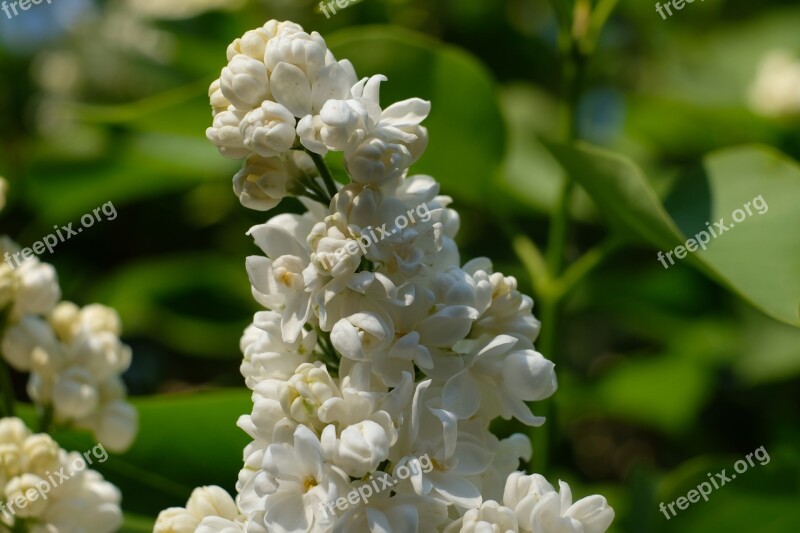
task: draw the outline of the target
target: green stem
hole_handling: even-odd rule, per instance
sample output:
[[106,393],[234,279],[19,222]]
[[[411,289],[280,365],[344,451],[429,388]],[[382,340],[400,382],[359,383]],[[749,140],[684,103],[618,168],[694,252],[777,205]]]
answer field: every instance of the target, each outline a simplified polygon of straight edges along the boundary
[[553,279],[557,279],[563,268],[564,259],[569,223],[569,206],[574,188],[574,182],[570,177],[566,176],[562,186],[556,210],[553,214],[549,230],[548,245],[546,251],[546,264],[549,276]]
[[571,265],[554,285],[554,291],[560,301],[566,296],[610,256],[621,248],[625,242],[624,240],[616,237],[610,237],[584,254],[581,258]]
[[305,151],[310,155],[322,178],[327,189],[328,193],[331,198],[336,195],[338,191],[337,189],[331,173],[326,164],[324,158],[320,155],[306,149]]
[[2,389],[3,404],[2,407],[2,416],[15,416],[15,403],[13,387],[9,370],[5,362],[0,356],[0,389]]
[[52,425],[54,413],[54,408],[52,404],[40,408],[39,427],[39,433],[49,433]]
[[[543,328],[537,341],[537,349],[557,365],[559,358],[556,340],[559,329],[559,315],[560,307],[565,291],[558,288],[563,285],[561,278],[565,260],[565,253],[569,230],[569,208],[575,187],[572,177],[566,175],[554,210],[551,217],[545,259],[547,273],[544,290],[540,291],[541,309],[539,314]],[[559,41],[566,61],[564,69],[564,107],[563,140],[568,144],[573,144],[579,135],[578,106],[583,84],[587,57],[583,53],[572,28],[577,10],[564,19],[563,14]],[[552,398],[536,408],[547,418],[547,424],[543,429],[533,432],[532,439],[537,461],[537,471],[544,471],[550,463],[551,450],[557,449],[557,414]],[[561,12],[559,2],[555,0],[554,5],[557,12]]]

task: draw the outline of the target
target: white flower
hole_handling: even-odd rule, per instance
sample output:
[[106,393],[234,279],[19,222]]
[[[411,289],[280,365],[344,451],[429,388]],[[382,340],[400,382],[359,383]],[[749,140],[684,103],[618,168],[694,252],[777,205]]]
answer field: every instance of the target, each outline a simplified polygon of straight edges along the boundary
[[775,49],[766,54],[760,61],[757,75],[750,89],[749,96],[750,106],[759,114],[770,117],[800,116],[800,59],[790,52],[782,49]]
[[223,156],[233,159],[241,159],[245,157],[249,154],[249,150],[245,148],[244,139],[240,127],[246,111],[237,109],[232,105],[226,110],[218,112],[214,115],[212,126],[206,130],[206,136],[219,150]]
[[[365,532],[376,533],[401,533],[411,531],[421,533],[437,533],[441,525],[447,520],[447,508],[444,503],[433,498],[420,496],[413,494],[391,494],[388,489],[371,496],[365,504],[354,505],[349,503],[346,511],[341,513],[333,528],[333,533]],[[385,483],[378,478],[370,485],[380,487]],[[378,474],[376,478],[389,476]],[[333,507],[334,512],[340,512],[337,508]]]
[[281,64],[295,67],[309,78],[314,78],[319,70],[325,65],[326,60],[327,46],[323,38],[316,31],[310,34],[300,31],[295,32],[285,32],[281,33],[267,43],[265,54],[265,63],[270,72],[274,73]]
[[395,424],[400,425],[404,421],[398,410],[408,403],[412,389],[412,375],[406,372],[402,382],[389,394],[371,392],[370,377],[363,368],[356,367],[342,380],[340,396],[332,397],[321,405],[318,411],[319,419],[328,425],[323,429],[320,440],[325,457],[352,477],[360,477],[376,470],[381,463],[388,458],[390,448],[397,442],[398,434]]
[[[14,510],[16,518],[35,518],[37,531],[51,531],[77,533],[81,531],[96,531],[100,533],[110,533],[119,529],[122,523],[122,513],[120,507],[121,496],[117,488],[106,482],[99,473],[88,469],[85,459],[78,453],[68,453],[60,448],[47,434],[31,434],[22,421],[15,418],[0,419],[0,498],[7,502],[14,501],[26,502],[22,505],[16,504]],[[6,522],[11,529],[16,524],[13,519]],[[60,472],[62,476],[54,476],[54,472]]]
[[52,329],[44,320],[34,315],[26,315],[17,323],[9,327],[6,331],[2,341],[2,353],[6,361],[17,370],[25,372],[30,371],[33,364],[32,355],[35,348],[40,346],[48,348],[56,346],[57,341]]
[[[251,454],[256,454],[259,446],[265,447],[275,442],[290,442],[293,434],[297,426],[296,422],[287,416],[280,402],[280,393],[281,381],[268,379],[260,382],[255,386],[252,397],[254,405],[251,415],[242,415],[237,424],[254,439],[255,447]],[[249,460],[245,463],[252,466]],[[245,454],[246,458],[250,454]],[[258,463],[260,467],[260,459]]]
[[273,208],[285,197],[292,194],[302,193],[301,181],[307,179],[314,179],[317,174],[315,166],[309,155],[300,151],[291,151],[282,156],[265,158],[258,155],[254,155],[247,159],[243,167],[233,178],[233,189],[243,206],[256,210],[265,211]]
[[283,340],[281,329],[281,314],[270,311],[256,313],[253,324],[246,329],[240,343],[244,358],[240,369],[248,387],[254,389],[257,384],[267,379],[282,380],[289,379],[295,372],[299,366],[308,361],[317,343],[317,336],[315,332],[302,329],[299,336],[293,343],[288,343]]
[[221,83],[220,79],[216,79],[212,83],[209,88],[208,94],[210,103],[212,108],[212,116],[215,116],[219,113],[226,111],[232,104],[223,94],[221,88]]
[[75,421],[76,426],[84,428],[93,432],[99,442],[103,443],[109,450],[121,453],[130,448],[138,431],[138,413],[132,405],[121,399],[103,400],[104,387],[101,386],[101,407],[95,412],[84,418]]
[[247,258],[247,268],[254,296],[257,301],[269,309],[282,312],[281,324],[284,341],[290,343],[296,340],[311,314],[311,295],[306,286],[304,275],[310,261],[308,248],[300,234],[310,232],[311,221],[298,216],[288,215],[278,215],[265,224],[253,227],[248,232],[267,257],[253,256]]
[[265,101],[259,107],[248,113],[241,122],[240,130],[246,147],[252,151],[263,157],[271,157],[287,153],[292,147],[296,138],[295,119],[285,107],[275,102]]
[[279,398],[282,408],[288,417],[299,423],[321,431],[326,425],[319,420],[318,415],[319,408],[327,401],[332,398],[341,396],[338,386],[330,376],[324,364],[320,362],[313,363],[305,363],[299,366],[294,374],[287,382],[281,383],[279,391]]
[[99,396],[93,377],[87,369],[76,366],[67,369],[59,374],[59,378],[53,387],[52,397],[53,401],[58,407],[60,416],[67,418],[82,418],[87,416],[97,408]]
[[411,406],[409,423],[404,427],[399,446],[392,450],[391,460],[396,464],[395,470],[426,456],[432,467],[428,469],[410,468],[411,474],[407,481],[401,481],[397,490],[433,497],[462,509],[471,509],[479,506],[482,501],[479,483],[480,477],[492,463],[493,455],[480,440],[465,432],[459,432],[457,416],[441,407],[441,390],[428,379],[417,385]]
[[[468,349],[466,367],[446,381],[443,393],[443,407],[453,412],[461,419],[469,418],[480,410],[488,417],[499,415],[507,419],[513,417],[528,425],[537,426],[544,423],[544,419],[533,415],[525,403],[544,399],[554,393],[557,387],[553,364],[533,349],[529,342],[507,335],[502,335],[475,343]],[[467,341],[464,346],[472,345],[474,341]]]
[[44,481],[41,477],[27,473],[9,480],[5,488],[5,501],[21,501],[16,506],[16,515],[22,518],[27,518],[38,517],[43,513],[47,506],[47,502],[36,489]]
[[325,510],[325,504],[333,502],[341,495],[346,493],[349,481],[344,473],[336,467],[325,462],[319,440],[306,426],[298,426],[294,434],[293,444],[282,443],[270,445],[265,451],[261,471],[252,477],[240,492],[240,505],[250,521],[260,524],[269,531],[286,532],[318,531],[327,529],[332,523]]
[[194,533],[199,525],[199,520],[195,515],[184,508],[175,508],[168,508],[160,512],[154,526],[153,533]]
[[187,510],[199,517],[205,517],[214,516],[233,520],[239,516],[239,512],[233,499],[224,489],[216,486],[207,486],[195,489],[192,493],[187,503]]
[[127,403],[125,386],[119,377],[131,364],[131,349],[118,338],[121,328],[119,317],[113,309],[95,303],[82,309],[69,302],[62,302],[52,311],[48,322],[30,314],[8,329],[2,344],[6,359],[17,369],[31,372],[27,387],[28,394],[35,403],[42,406],[53,406],[55,421],[69,422],[94,432],[99,441],[115,451],[123,451],[131,445],[138,428],[138,419],[135,409]]
[[38,258],[32,256],[25,260],[20,251],[19,246],[6,236],[1,236],[0,241],[0,255],[4,259],[0,264],[0,308],[11,304],[10,315],[11,321],[17,321],[27,314],[48,314],[60,299],[61,293],[54,268],[49,264],[40,262]]
[[573,503],[570,487],[560,480],[560,494],[541,476],[537,474],[527,476],[520,472],[515,472],[508,477],[503,500],[506,505],[513,509],[519,521],[521,532],[562,533],[604,533],[614,519],[614,512],[603,497],[598,495],[590,496]]
[[227,59],[230,60],[238,54],[244,54],[259,60],[263,61],[267,42],[280,33],[294,33],[302,31],[302,27],[296,23],[288,21],[282,22],[275,20],[270,20],[261,27],[247,32],[240,38],[235,39],[227,48]]
[[477,305],[480,315],[471,332],[471,336],[475,338],[485,335],[498,335],[503,334],[516,335],[533,342],[538,335],[541,323],[532,315],[533,301],[529,296],[521,294],[517,289],[517,280],[513,277],[506,277],[499,273],[493,273],[491,261],[485,258],[471,260],[462,269],[472,275],[476,284],[485,287],[484,291],[490,291],[491,300],[483,299],[483,305]]
[[398,178],[405,172],[412,162],[411,154],[407,147],[401,144],[388,142],[378,137],[370,137],[352,149],[345,152],[347,170],[356,183],[376,185],[380,185],[390,180]]
[[501,533],[516,533],[520,532],[514,512],[510,509],[490,500],[483,503],[480,508],[467,511],[465,515],[445,528],[445,533],[480,533],[484,532]]
[[244,167],[233,177],[233,186],[234,192],[239,198],[243,206],[260,211],[264,211],[274,208],[287,194],[287,183],[291,178],[283,158],[277,157],[265,158],[258,156],[252,156],[246,160]]
[[61,294],[54,268],[48,264],[39,262],[38,259],[33,258],[22,263],[15,272],[18,283],[12,317],[18,317],[28,313],[41,314],[48,314],[59,299]]
[[[154,527],[154,533],[194,533],[203,521],[205,527],[204,531],[216,531],[228,533],[227,529],[210,529],[217,521],[205,522],[208,517],[232,522],[242,517],[232,497],[223,489],[217,486],[205,486],[194,489],[185,508],[169,508],[160,513]],[[242,529],[235,529],[236,532]]]
[[269,97],[269,79],[266,67],[263,62],[246,55],[236,55],[222,70],[220,80],[220,88],[222,95],[238,109],[249,111],[258,107]]
[[227,57],[229,61],[233,60],[237,55],[245,55],[263,63],[265,50],[267,42],[273,37],[263,26],[254,30],[250,30],[244,33],[242,37],[236,39],[227,47]]
[[211,516],[203,519],[200,524],[194,532],[195,533],[243,533],[246,531],[243,523],[219,517]]

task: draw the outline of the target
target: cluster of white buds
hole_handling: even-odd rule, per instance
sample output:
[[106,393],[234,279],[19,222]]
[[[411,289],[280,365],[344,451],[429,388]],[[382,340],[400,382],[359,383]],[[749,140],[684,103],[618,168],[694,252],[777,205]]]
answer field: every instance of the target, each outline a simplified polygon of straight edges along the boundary
[[[0,263],[0,325],[2,332],[0,363],[29,374],[27,392],[40,414],[40,426],[48,430],[52,423],[92,431],[100,443],[89,453],[82,454],[64,451],[47,433],[32,434],[21,420],[12,416],[0,419],[0,531],[49,533],[114,532],[122,525],[121,493],[97,472],[88,468],[96,458],[103,463],[108,457],[106,449],[117,452],[125,451],[132,443],[138,427],[137,413],[126,400],[126,390],[120,376],[130,365],[132,351],[119,340],[121,322],[115,310],[97,304],[79,308],[71,302],[60,302],[61,292],[54,267],[22,253],[23,260],[14,266],[8,256],[19,253],[19,247],[5,235],[0,240],[0,252],[7,260]],[[3,408],[6,415],[13,414],[13,396],[6,394]],[[0,209],[4,203],[5,183],[0,177]]]
[[[224,156],[236,159],[246,159],[243,169],[234,179],[234,191],[246,207],[261,210],[271,209],[287,195],[314,191],[319,184],[312,156],[323,156],[329,151],[343,152],[347,169],[356,183],[378,185],[399,177],[420,157],[427,144],[427,131],[420,124],[429,113],[430,104],[419,99],[409,99],[382,110],[379,101],[379,85],[386,77],[378,76],[358,81],[352,64],[348,60],[337,61],[318,32],[306,33],[297,23],[272,21],[259,28],[248,32],[227,47],[228,64],[210,87],[209,92],[214,120],[206,134]],[[292,150],[301,147],[306,151]]]
[[[460,221],[433,177],[408,173],[427,145],[427,132],[420,124],[430,111],[430,103],[414,98],[381,108],[379,97],[380,75],[358,81],[349,61],[336,61],[318,33],[309,34],[293,23],[272,21],[236,40],[228,49],[228,65],[210,91],[215,123],[207,134],[225,156],[249,159],[244,168],[270,168],[272,175],[247,169],[234,182],[243,203],[259,209],[273,206],[287,193],[278,186],[293,181],[288,172],[281,178],[277,169],[288,160],[316,166],[320,179],[305,179],[304,215],[280,214],[249,230],[262,254],[246,259],[254,298],[264,307],[241,339],[244,360],[241,369],[254,401],[252,413],[239,418],[239,426],[251,436],[237,484],[237,514],[229,506],[209,505],[189,519],[174,510],[162,515],[155,529],[177,533],[221,531],[272,532],[427,531],[603,532],[615,516],[605,499],[597,495],[572,504],[569,487],[562,483],[560,495],[540,477],[516,472],[521,459],[531,459],[529,438],[519,433],[501,441],[488,428],[497,416],[537,427],[545,421],[531,412],[528,403],[550,397],[556,390],[555,366],[533,347],[539,330],[531,298],[518,292],[516,279],[495,272],[488,258],[462,263],[454,240]],[[343,151],[345,169],[353,181],[343,186],[332,182],[322,157],[329,151]],[[430,468],[413,468],[424,457]]]
[[113,451],[125,451],[131,444],[137,431],[138,421],[136,410],[126,401],[126,387],[119,376],[130,366],[131,349],[119,340],[121,325],[118,315],[113,309],[97,304],[90,305],[81,309],[71,302],[60,302],[45,318],[30,314],[8,328],[2,340],[2,351],[7,362],[17,370],[31,373],[27,389],[29,397],[37,404],[52,409],[55,423],[70,424],[92,431],[100,442]]
[[103,447],[99,446],[83,455],[76,452],[69,453],[62,449],[48,434],[33,434],[19,418],[0,418],[0,531],[33,531],[45,533],[56,533],[90,531],[99,533],[116,531],[122,524],[121,495],[118,489],[104,480],[100,474],[88,468],[88,461],[105,461],[108,456]]

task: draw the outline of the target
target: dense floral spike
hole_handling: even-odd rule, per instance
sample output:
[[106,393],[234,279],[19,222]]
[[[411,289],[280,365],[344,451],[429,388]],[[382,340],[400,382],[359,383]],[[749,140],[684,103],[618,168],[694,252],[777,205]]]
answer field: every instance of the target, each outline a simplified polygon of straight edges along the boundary
[[[335,59],[320,36],[289,22],[271,21],[239,38],[228,49],[228,64],[209,90],[214,122],[207,135],[226,157],[248,158],[233,187],[244,206],[265,211],[290,194],[304,197],[305,214],[280,214],[249,230],[261,253],[246,260],[254,298],[267,310],[257,313],[242,339],[242,373],[253,397],[253,412],[240,418],[239,425],[253,439],[244,452],[245,465],[237,480],[237,510],[208,505],[202,513],[170,509],[160,516],[156,531],[183,533],[194,531],[299,532],[400,531],[439,532],[504,531],[548,533],[605,531],[615,515],[602,496],[593,496],[573,503],[568,485],[561,483],[559,493],[540,476],[516,472],[521,459],[531,460],[530,440],[521,433],[500,441],[488,429],[495,417],[514,418],[534,427],[545,422],[531,413],[527,403],[544,399],[556,392],[555,366],[533,347],[539,330],[531,298],[518,292],[516,279],[494,272],[490,261],[482,257],[462,265],[455,239],[460,219],[432,176],[409,175],[409,168],[424,152],[429,135],[421,124],[430,111],[430,103],[414,98],[382,108],[378,94],[384,75],[358,80],[349,61]],[[321,157],[331,151],[342,152],[350,184],[333,183]],[[284,162],[307,167],[310,159],[319,172],[289,170]]]

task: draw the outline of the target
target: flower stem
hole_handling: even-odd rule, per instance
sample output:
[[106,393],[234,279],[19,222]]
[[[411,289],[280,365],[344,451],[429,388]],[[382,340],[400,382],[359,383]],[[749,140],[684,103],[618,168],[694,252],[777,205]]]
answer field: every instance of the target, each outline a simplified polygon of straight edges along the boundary
[[[569,229],[569,209],[575,188],[575,184],[571,176],[565,174],[557,202],[551,215],[547,246],[544,256],[546,275],[544,286],[539,295],[542,303],[540,316],[542,325],[541,333],[537,341],[537,350],[558,365],[559,355],[556,340],[559,329],[560,305],[565,295],[563,273]],[[553,2],[561,23],[561,32],[559,39],[565,61],[564,72],[563,143],[573,144],[579,135],[578,107],[583,85],[586,65],[588,58],[581,49],[576,23],[582,15],[581,11],[588,4],[577,2],[572,13],[565,13],[559,1]],[[551,464],[551,451],[558,448],[557,415],[554,400],[550,399],[541,404],[540,414],[547,418],[547,426],[531,434],[537,461],[536,470],[542,472]],[[592,268],[587,268],[574,274],[570,280],[570,287],[576,285]]]
[[306,152],[310,155],[324,182],[330,197],[331,198],[336,195],[338,191],[334,181],[332,175],[325,162],[324,157],[309,150],[305,149]]
[[48,404],[50,405],[45,406],[40,409],[39,418],[39,433],[49,433],[52,425],[54,413],[54,408],[52,404]]
[[15,403],[13,387],[9,370],[5,362],[0,356],[0,389],[2,389],[3,404],[2,405],[2,416],[15,416]]

